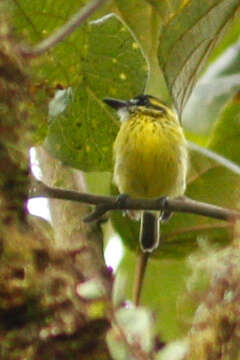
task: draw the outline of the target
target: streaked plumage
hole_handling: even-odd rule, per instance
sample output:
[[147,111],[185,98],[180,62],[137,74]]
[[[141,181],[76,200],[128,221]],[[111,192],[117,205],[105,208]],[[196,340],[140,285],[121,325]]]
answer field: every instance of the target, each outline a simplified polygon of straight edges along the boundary
[[[114,144],[114,181],[119,189],[120,193],[124,193],[134,197],[151,198],[164,196],[175,197],[184,194],[186,183],[187,161],[187,153],[185,137],[176,114],[166,105],[156,98],[148,95],[141,95],[129,101],[121,101],[110,99],[105,100],[109,105],[117,109],[122,123]],[[144,248],[140,238],[140,243],[144,251],[151,251],[158,246],[158,239],[149,243],[149,248]],[[156,231],[152,231],[152,236],[158,237]],[[151,218],[149,215],[147,220],[151,223]]]

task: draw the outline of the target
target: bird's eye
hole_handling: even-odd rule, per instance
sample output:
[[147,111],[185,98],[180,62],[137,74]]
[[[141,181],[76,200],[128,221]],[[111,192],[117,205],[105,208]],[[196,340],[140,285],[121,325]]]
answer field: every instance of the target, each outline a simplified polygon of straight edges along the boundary
[[130,100],[130,103],[133,105],[141,106],[148,105],[148,97],[144,95],[141,95],[135,98]]

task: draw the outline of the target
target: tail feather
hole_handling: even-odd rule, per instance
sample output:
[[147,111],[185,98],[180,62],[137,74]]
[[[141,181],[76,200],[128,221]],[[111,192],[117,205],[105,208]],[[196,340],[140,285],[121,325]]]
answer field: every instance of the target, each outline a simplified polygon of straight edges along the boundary
[[151,252],[158,247],[160,240],[160,222],[157,214],[154,214],[150,212],[144,211],[141,215],[140,239],[140,246],[143,252]]

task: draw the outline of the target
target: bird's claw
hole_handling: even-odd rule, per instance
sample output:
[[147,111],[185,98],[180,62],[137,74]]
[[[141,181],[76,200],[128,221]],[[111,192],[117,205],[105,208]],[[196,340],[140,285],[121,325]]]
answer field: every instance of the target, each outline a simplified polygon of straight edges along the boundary
[[121,208],[125,206],[126,205],[126,201],[129,197],[129,195],[127,194],[123,194],[125,193],[118,195],[117,199],[116,200],[117,207]]

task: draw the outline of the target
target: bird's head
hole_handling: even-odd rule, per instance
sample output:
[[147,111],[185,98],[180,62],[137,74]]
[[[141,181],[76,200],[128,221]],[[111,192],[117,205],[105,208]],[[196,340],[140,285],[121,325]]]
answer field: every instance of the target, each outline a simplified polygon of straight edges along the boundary
[[138,113],[145,115],[156,117],[172,117],[172,116],[176,117],[175,113],[163,102],[159,99],[153,96],[143,94],[145,95],[140,95],[136,97],[129,100],[122,100],[111,98],[106,98],[102,100],[111,107],[116,110],[119,116],[121,121],[127,121],[131,115]]

